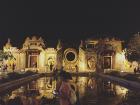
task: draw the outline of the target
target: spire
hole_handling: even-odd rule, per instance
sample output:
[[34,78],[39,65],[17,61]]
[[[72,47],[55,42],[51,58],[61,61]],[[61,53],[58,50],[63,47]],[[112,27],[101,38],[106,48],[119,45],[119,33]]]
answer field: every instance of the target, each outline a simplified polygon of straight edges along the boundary
[[7,42],[3,48],[4,52],[9,51],[10,47],[12,47],[11,41],[9,37],[7,41]]
[[62,48],[61,40],[58,40],[57,49],[58,50]]
[[83,41],[81,39],[80,46],[78,47],[83,48]]
[[10,38],[8,38],[8,42],[6,42],[10,44],[11,42]]
[[8,40],[5,46],[5,47],[9,49],[11,47],[12,47],[11,41],[9,37]]

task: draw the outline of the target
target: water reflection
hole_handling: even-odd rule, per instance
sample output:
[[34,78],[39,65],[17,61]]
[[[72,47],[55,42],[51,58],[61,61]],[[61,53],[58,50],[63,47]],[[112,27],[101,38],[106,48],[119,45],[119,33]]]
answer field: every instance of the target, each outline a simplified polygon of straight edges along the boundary
[[56,89],[56,81],[52,79],[54,78],[50,77],[44,77],[46,78],[42,78],[38,80],[37,81],[38,89],[40,93],[40,96],[44,96],[49,99],[53,99],[54,97],[53,91]]
[[[128,105],[132,105],[134,104],[129,104],[130,102],[140,96],[140,94],[133,94],[136,92],[131,92],[131,94],[130,96],[130,91],[127,89],[111,83],[110,81],[104,81],[100,79],[96,79],[92,77],[80,77],[76,76],[78,77],[72,77],[72,80],[69,82],[74,85],[75,88],[78,93],[79,98],[81,105],[87,105],[85,104],[92,105],[123,105],[123,103],[128,103]],[[43,77],[45,78],[41,78],[28,84],[23,86],[20,88],[13,91],[9,94],[7,94],[1,97],[3,100],[4,101],[8,103],[11,100],[17,99],[17,97],[20,98],[23,104],[24,105],[43,105],[47,104],[54,105],[59,105],[59,97],[55,94],[56,86],[56,85],[59,80],[58,78],[57,82],[53,77]],[[129,98],[132,97],[134,98]],[[19,103],[18,105],[20,105]],[[135,103],[134,105],[136,105]],[[139,105],[138,103],[137,105]],[[43,100],[45,101],[42,101]]]

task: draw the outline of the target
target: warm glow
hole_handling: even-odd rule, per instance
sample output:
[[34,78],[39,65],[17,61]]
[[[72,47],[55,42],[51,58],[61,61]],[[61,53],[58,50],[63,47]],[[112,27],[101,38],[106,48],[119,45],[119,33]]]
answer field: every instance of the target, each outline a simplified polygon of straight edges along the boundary
[[86,87],[88,78],[86,77],[82,77],[78,78],[78,80],[79,84],[78,82],[79,86],[79,88],[78,88],[80,92],[80,97],[84,96],[85,92],[86,92],[86,88],[84,87]]
[[[95,44],[101,42],[99,41],[104,42],[100,45],[104,44],[108,44],[113,46],[117,46],[117,48],[113,50],[116,52],[115,58],[114,55],[108,55],[111,56],[111,68],[114,69],[124,71],[129,69],[126,68],[129,68],[130,64],[125,58],[125,51],[122,51],[122,47],[121,45],[122,41],[118,41],[114,39],[108,40],[107,42],[102,40],[93,40],[93,39],[85,41],[85,45],[84,46],[82,41],[81,44],[79,47],[79,52],[78,49],[70,48],[65,49],[67,50],[61,51],[60,51],[62,47],[59,41],[58,48],[49,48],[46,46],[45,45],[44,41],[41,37],[39,38],[35,36],[31,36],[33,37],[28,37],[26,38],[22,48],[18,49],[17,47],[13,47],[10,41],[10,39],[8,39],[8,41],[3,48],[4,52],[9,52],[13,55],[15,59],[10,60],[12,59],[5,60],[3,61],[4,65],[7,64],[9,72],[10,71],[12,70],[11,65],[15,64],[16,65],[15,69],[18,70],[24,69],[25,70],[38,70],[38,72],[49,72],[53,70],[55,68],[59,69],[63,66],[66,70],[74,71],[74,72],[78,69],[79,73],[80,71],[82,72],[91,70],[94,71],[96,70],[96,63],[99,62],[99,64],[101,63],[101,65],[100,65],[97,66],[101,66],[104,58],[102,58],[100,54],[96,53],[95,48],[94,50]],[[92,45],[92,49],[90,49],[89,50],[88,45]],[[69,58],[73,60],[68,60]],[[69,55],[73,55],[73,59],[72,56]],[[100,52],[100,49],[99,51],[96,52]],[[99,56],[99,58],[96,57]]]
[[126,63],[127,65],[126,61],[127,62],[125,57],[125,53],[123,52],[119,53],[117,53],[116,56],[116,67],[117,69],[126,70]]
[[45,52],[42,51],[40,55],[39,60],[40,65],[38,66],[43,67],[45,64]]
[[123,52],[121,53],[117,53],[116,56],[116,60],[124,62],[125,60],[125,56]]
[[128,90],[128,89],[120,86],[116,86],[116,91],[119,96],[120,94],[124,96],[127,92]]
[[85,64],[84,62],[81,62],[80,65],[81,70],[85,70],[86,69]]

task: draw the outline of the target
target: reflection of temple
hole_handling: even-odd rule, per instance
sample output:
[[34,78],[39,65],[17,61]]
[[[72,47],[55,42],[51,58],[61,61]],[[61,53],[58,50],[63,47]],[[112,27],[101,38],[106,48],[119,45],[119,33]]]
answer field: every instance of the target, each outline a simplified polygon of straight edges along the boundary
[[126,61],[122,52],[122,41],[117,40],[113,39],[105,39],[99,40],[89,39],[85,41],[81,41],[79,48],[64,48],[59,40],[56,49],[54,48],[46,48],[44,41],[41,37],[39,38],[38,38],[34,36],[31,38],[27,37],[21,49],[17,49],[16,47],[13,47],[9,39],[8,41],[4,47],[4,51],[7,52],[11,52],[13,55],[15,59],[13,60],[7,60],[6,62],[9,68],[10,68],[13,62],[16,66],[17,71],[18,70],[23,69],[38,70],[41,72],[45,72],[53,70],[53,68],[57,68],[59,69],[63,66],[65,70],[76,71],[77,68],[80,71],[85,71],[90,70],[94,71],[97,67],[100,69],[122,69],[123,63]]

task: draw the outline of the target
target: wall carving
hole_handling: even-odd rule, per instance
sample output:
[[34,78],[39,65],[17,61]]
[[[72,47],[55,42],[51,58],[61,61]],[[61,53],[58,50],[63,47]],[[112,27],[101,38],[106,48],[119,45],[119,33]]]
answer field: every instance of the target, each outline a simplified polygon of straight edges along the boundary
[[[63,47],[60,40],[59,39],[57,46],[56,44],[56,49],[54,48],[46,48],[45,45],[44,41],[40,36],[39,38],[34,36],[32,37],[27,37],[24,43],[23,42],[23,47],[20,49],[15,48],[17,47],[12,47],[12,45],[8,39],[8,41],[4,47],[4,51],[9,51],[13,54],[16,59],[16,69],[28,69],[35,68],[40,70],[46,71],[44,72],[48,71],[53,68],[61,69],[63,66],[65,70],[74,71],[77,69],[79,70],[77,71],[96,70],[96,67],[103,69],[115,69],[115,67],[118,67],[116,63],[116,59],[114,56],[122,51],[122,41],[113,39],[101,39],[99,40],[89,39],[84,42],[82,40],[81,43],[77,49],[75,48],[63,48]],[[110,60],[107,56],[110,56],[111,58]]]
[[87,61],[87,65],[89,70],[95,70],[96,68],[96,58],[93,56],[92,56],[88,58]]

